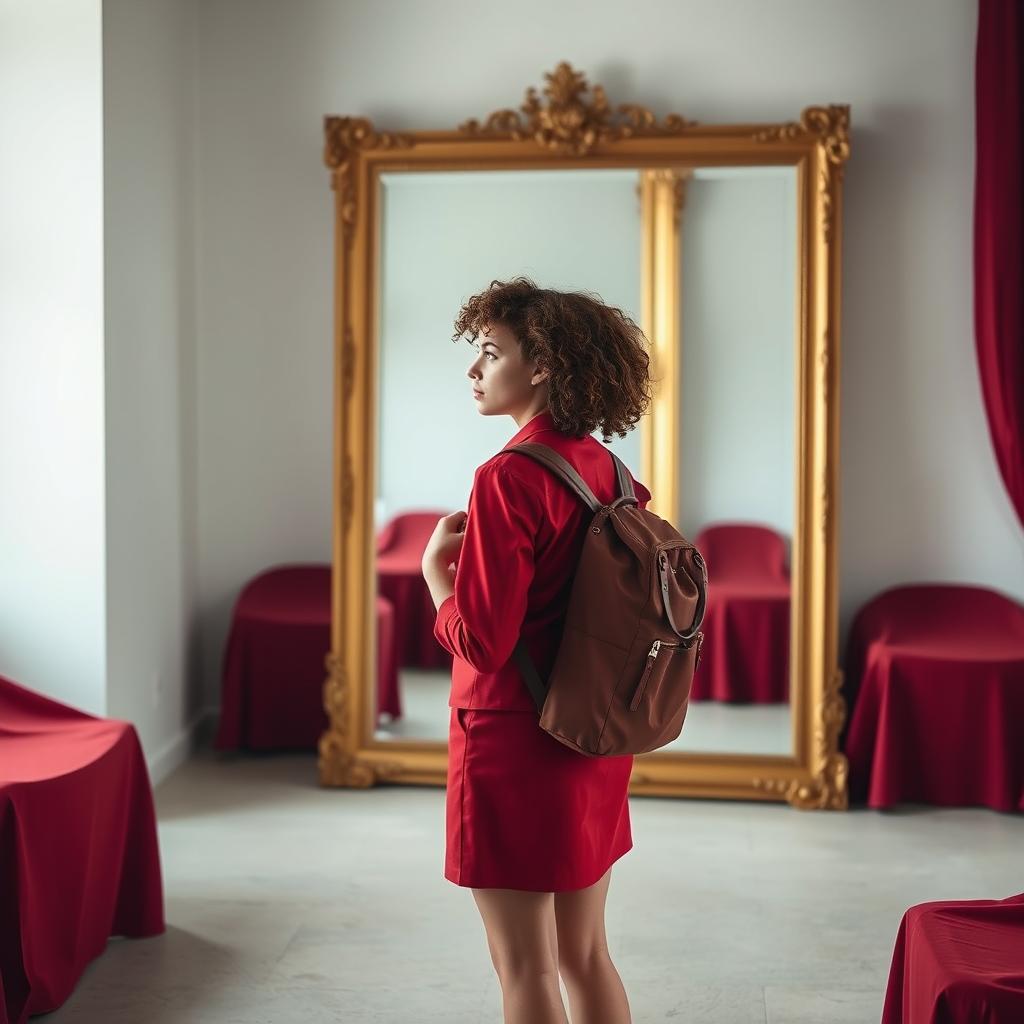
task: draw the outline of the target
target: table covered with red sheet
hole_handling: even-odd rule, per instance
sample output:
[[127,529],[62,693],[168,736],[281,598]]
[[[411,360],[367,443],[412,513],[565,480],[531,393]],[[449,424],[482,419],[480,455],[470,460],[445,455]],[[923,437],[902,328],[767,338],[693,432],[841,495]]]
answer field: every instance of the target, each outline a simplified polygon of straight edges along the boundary
[[1024,610],[999,593],[969,585],[932,584],[895,587],[875,598],[854,617],[847,646],[845,688],[851,712],[843,747],[848,758],[850,800],[878,809],[909,801],[944,806],[984,806],[1003,811],[1024,811]]
[[881,1024],[1020,1024],[1024,1019],[1024,892],[1001,900],[989,899],[927,902],[908,908],[900,924],[894,947]]
[[165,931],[161,870],[155,814],[147,768],[135,729],[129,722],[89,715],[0,677],[0,1024],[21,1024],[29,1015],[50,1011],[66,1002],[86,965],[104,951],[109,936],[144,937]]

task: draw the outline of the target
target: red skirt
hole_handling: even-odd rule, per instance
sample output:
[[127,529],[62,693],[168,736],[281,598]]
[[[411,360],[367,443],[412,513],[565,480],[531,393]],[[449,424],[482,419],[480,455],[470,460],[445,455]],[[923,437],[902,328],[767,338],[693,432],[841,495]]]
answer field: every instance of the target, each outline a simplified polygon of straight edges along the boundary
[[590,757],[567,747],[540,728],[536,711],[450,709],[446,806],[446,845],[444,877],[457,885],[475,888],[504,888],[550,892],[581,889],[596,883],[616,860],[633,847],[627,794],[634,756]]

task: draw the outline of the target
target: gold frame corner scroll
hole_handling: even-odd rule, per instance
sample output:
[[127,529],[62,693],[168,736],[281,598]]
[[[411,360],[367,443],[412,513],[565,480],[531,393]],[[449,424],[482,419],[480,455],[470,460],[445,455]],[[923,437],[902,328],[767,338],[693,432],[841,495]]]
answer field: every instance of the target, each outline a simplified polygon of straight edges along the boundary
[[[843,167],[849,155],[849,105],[809,106],[792,122],[703,125],[673,114],[659,121],[648,109],[626,103],[612,109],[601,86],[590,87],[582,74],[563,61],[546,79],[543,98],[531,87],[518,111],[505,108],[447,131],[381,132],[366,118],[329,116],[324,119],[324,158],[334,196],[334,420],[331,650],[325,660],[324,704],[329,723],[319,742],[319,779],[326,786],[369,787],[382,782],[446,785],[447,751],[444,742],[375,740],[366,682],[375,671],[372,640],[374,455],[376,450],[376,308],[379,231],[378,179],[383,172],[429,170],[640,168],[641,206],[646,223],[642,324],[653,346],[656,376],[673,379],[678,357],[676,304],[666,283],[678,269],[671,258],[659,257],[680,205],[688,169],[703,166],[789,165],[797,168],[796,511],[792,561],[791,660],[792,756],[657,751],[635,758],[631,793],[783,801],[800,808],[847,808],[847,762],[837,745],[846,712],[837,660],[837,522],[838,518],[840,305]],[[678,393],[658,387],[643,438],[644,469],[661,514],[669,518],[678,494]]]

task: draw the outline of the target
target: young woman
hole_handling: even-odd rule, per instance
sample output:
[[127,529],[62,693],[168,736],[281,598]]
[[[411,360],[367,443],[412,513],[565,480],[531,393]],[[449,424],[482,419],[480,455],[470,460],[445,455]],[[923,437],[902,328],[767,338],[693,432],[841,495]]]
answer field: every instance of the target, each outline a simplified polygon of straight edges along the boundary
[[[476,469],[467,509],[441,518],[425,550],[421,567],[437,609],[435,636],[454,655],[451,690],[444,877],[472,890],[483,920],[490,953],[501,986],[505,1024],[567,1022],[558,981],[562,975],[575,1024],[627,1024],[631,1018],[624,988],[607,949],[604,914],[612,863],[632,848],[627,792],[633,757],[589,757],[565,746],[539,727],[537,709],[511,654],[520,634],[543,679],[553,665],[576,564],[592,512],[552,471],[522,454],[499,452]],[[551,446],[575,468],[602,503],[618,497],[614,460],[592,433],[599,428],[605,442],[633,427],[650,403],[649,358],[643,333],[629,317],[586,293],[544,290],[524,277],[494,282],[460,309],[454,341],[466,335],[478,354],[467,371],[477,409],[483,416],[510,415],[520,428],[505,445],[527,440]],[[651,499],[650,491],[634,480],[634,489],[641,508]]]

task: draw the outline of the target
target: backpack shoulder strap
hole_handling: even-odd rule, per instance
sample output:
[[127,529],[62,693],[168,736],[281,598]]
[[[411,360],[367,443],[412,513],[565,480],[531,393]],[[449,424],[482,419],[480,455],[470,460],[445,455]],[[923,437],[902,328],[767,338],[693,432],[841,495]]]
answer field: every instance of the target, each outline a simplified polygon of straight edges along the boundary
[[625,465],[611,449],[608,449],[609,453],[614,461],[617,475],[619,496],[625,496],[631,498],[636,498],[631,475],[628,469]]
[[[499,452],[518,452],[531,457],[547,467],[568,485],[595,514],[603,507],[584,480],[570,463],[552,448],[539,442],[523,442],[503,449]],[[541,679],[520,635],[512,654],[539,713],[541,712],[547,696],[547,684]],[[616,468],[619,497],[627,496],[635,500],[635,494],[630,473],[623,463],[609,450]]]
[[[538,442],[522,442],[516,445],[502,449],[502,453],[518,451],[533,458],[550,469],[559,477],[596,513],[603,507],[579,473],[557,452],[548,446]],[[630,472],[623,462],[609,448],[609,453],[615,465],[619,496],[635,499],[635,493]]]

